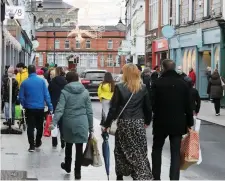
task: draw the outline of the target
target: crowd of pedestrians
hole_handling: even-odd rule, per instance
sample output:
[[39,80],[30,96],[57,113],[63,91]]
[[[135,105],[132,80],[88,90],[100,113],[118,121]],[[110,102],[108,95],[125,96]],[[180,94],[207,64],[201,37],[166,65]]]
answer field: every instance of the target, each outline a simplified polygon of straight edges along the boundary
[[[181,66],[176,69],[176,65],[172,60],[166,59],[161,66],[156,66],[152,71],[149,67],[142,71],[141,67],[133,64],[127,64],[122,68],[120,83],[115,84],[111,73],[107,72],[98,88],[98,94],[102,107],[102,119],[100,124],[103,132],[108,132],[113,121],[118,119],[117,130],[115,136],[115,167],[117,180],[123,180],[123,177],[130,175],[135,180],[161,180],[162,151],[166,138],[169,137],[170,141],[171,158],[170,177],[171,180],[179,180],[180,174],[180,150],[182,137],[194,124],[194,120],[193,116],[198,114],[200,110],[201,102],[199,94],[195,87],[196,83],[196,76],[193,68],[190,68],[189,76],[184,73]],[[2,83],[2,96],[5,108],[6,124],[9,118],[9,82],[12,81],[12,121],[14,124],[15,112],[15,105],[17,101],[24,107],[26,115],[27,132],[29,147],[28,151],[33,152],[42,145],[42,140],[44,120],[47,114],[54,114],[50,129],[52,130],[59,126],[61,148],[65,148],[65,159],[61,164],[61,168],[68,173],[71,173],[72,153],[72,148],[74,143],[76,147],[75,170],[74,168],[75,179],[81,179],[81,170],[83,151],[83,144],[87,142],[89,137],[93,132],[93,111],[89,93],[79,80],[79,75],[74,71],[64,72],[63,68],[47,64],[43,68],[36,70],[35,65],[29,65],[28,68],[22,63],[16,65],[16,73],[13,67],[7,67]],[[220,100],[223,96],[223,90],[222,83],[224,80],[219,74],[216,69],[208,78],[208,92],[215,105],[216,115],[220,115]],[[152,123],[153,125],[152,168],[148,159],[148,150],[146,134],[146,128]],[[58,143],[57,137],[52,137],[52,147],[57,147]],[[38,130],[35,137],[34,133],[34,129]]]

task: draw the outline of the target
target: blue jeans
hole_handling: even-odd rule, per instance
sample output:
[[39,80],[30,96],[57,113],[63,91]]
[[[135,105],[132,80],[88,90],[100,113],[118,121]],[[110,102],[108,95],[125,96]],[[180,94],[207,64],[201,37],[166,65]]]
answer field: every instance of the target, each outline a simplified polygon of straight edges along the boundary
[[[5,118],[7,122],[10,116],[9,115],[9,103],[7,102],[5,102],[5,109],[4,107],[5,111]],[[15,103],[12,103],[12,120],[15,120]]]

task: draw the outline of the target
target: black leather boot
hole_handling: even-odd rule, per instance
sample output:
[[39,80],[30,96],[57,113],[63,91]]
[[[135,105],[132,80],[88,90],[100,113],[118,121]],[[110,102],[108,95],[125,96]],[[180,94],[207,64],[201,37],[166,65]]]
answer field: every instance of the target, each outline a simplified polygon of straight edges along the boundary
[[119,180],[117,181],[122,180],[123,180],[123,176],[121,175],[117,175],[117,179],[115,180]]
[[67,172],[68,173],[72,172],[71,171],[71,164],[72,158],[70,159],[65,158],[65,162],[62,162],[61,164],[61,168]]
[[75,180],[80,180],[81,178],[81,164],[80,164],[77,162],[75,162],[75,167],[74,172],[75,176]]

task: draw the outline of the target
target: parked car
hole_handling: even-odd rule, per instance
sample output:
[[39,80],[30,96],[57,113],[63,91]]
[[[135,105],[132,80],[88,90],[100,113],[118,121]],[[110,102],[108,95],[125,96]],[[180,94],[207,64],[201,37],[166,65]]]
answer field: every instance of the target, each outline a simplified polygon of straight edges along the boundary
[[99,85],[104,79],[104,76],[107,71],[105,70],[100,70],[88,69],[90,70],[86,70],[80,74],[80,80],[81,82],[88,91],[89,91],[91,97],[92,96],[97,96],[97,93]]

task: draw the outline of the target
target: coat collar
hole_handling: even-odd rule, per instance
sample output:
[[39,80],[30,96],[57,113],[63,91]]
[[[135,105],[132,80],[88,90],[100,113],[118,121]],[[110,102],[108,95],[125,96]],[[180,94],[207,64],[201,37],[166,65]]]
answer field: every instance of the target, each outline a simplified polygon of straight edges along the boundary
[[174,70],[168,70],[170,71],[163,72],[161,76],[162,77],[179,77],[180,75]]
[[37,76],[37,74],[36,73],[33,73],[29,74],[29,77]]

